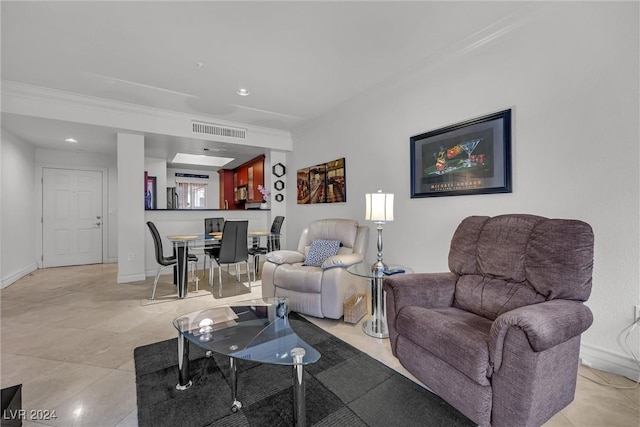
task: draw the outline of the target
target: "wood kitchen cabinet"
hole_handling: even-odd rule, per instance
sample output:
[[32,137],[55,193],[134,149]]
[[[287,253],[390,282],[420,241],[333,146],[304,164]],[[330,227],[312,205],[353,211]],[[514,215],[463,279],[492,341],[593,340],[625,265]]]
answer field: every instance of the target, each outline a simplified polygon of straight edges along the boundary
[[248,167],[253,167],[253,177],[252,182],[249,183],[250,188],[249,193],[250,196],[247,201],[251,203],[260,203],[262,200],[262,195],[258,189],[258,185],[264,186],[264,157],[262,157],[261,160],[255,162]]
[[237,170],[237,186],[247,185],[248,183],[248,171],[246,166],[240,166]]
[[245,209],[245,203],[260,203],[262,200],[262,195],[258,189],[258,185],[264,186],[264,164],[265,156],[261,155],[232,170],[226,170],[222,169],[218,171],[220,178],[220,205],[221,209],[225,206],[224,201],[227,200],[227,209]]
[[234,201],[234,172],[230,170],[218,169],[219,179],[219,209],[233,209]]

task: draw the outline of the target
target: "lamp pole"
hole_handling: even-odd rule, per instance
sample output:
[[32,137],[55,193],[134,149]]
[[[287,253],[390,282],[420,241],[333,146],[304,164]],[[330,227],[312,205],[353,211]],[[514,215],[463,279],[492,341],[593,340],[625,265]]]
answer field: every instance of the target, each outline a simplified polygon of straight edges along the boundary
[[[384,221],[376,221],[377,235],[377,260],[372,266],[372,272],[379,273],[383,274],[386,267],[383,261],[383,241],[382,236]],[[375,275],[378,276],[378,274]]]
[[377,231],[377,260],[371,267],[371,281],[372,285],[371,296],[372,318],[363,324],[363,329],[365,333],[371,336],[379,338],[388,338],[388,332],[385,311],[383,284],[386,267],[383,261],[383,241],[382,237],[383,227],[386,222],[393,220],[393,194],[384,194],[380,190],[376,193],[366,195],[366,219],[375,222]]

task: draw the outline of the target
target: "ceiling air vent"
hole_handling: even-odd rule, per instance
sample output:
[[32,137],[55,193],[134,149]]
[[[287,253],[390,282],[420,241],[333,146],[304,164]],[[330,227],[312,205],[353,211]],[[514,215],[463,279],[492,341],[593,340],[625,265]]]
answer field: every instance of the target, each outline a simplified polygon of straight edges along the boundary
[[209,123],[204,122],[192,121],[192,132],[199,134],[215,136],[221,136],[231,138],[242,139],[246,139],[246,129],[223,126],[215,124]]

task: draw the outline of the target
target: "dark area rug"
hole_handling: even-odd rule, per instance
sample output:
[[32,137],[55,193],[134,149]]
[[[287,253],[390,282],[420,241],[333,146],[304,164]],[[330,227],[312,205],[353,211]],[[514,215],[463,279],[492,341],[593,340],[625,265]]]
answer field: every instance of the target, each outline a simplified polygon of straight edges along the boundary
[[[174,389],[178,379],[177,362],[177,338],[137,348],[134,352],[139,426],[253,426],[258,427],[293,426],[292,367],[267,365],[242,360],[238,360],[238,396],[244,407],[237,413],[231,413],[231,389],[228,376],[229,363],[227,357],[216,355],[211,358],[204,357],[204,350],[190,344],[191,376],[193,384],[186,392]],[[372,358],[292,312],[289,320],[297,334],[321,353],[321,360],[305,368],[307,426],[448,426],[473,426],[473,423],[440,398]]]

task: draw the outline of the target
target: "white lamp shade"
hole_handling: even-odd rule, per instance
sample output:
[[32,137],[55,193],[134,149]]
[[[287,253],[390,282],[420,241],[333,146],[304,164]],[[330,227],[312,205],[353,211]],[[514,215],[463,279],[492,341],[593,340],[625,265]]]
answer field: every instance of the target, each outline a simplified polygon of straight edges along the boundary
[[377,192],[379,193],[366,194],[366,207],[365,220],[385,222],[392,221],[394,220],[393,212],[393,204],[394,194]]

